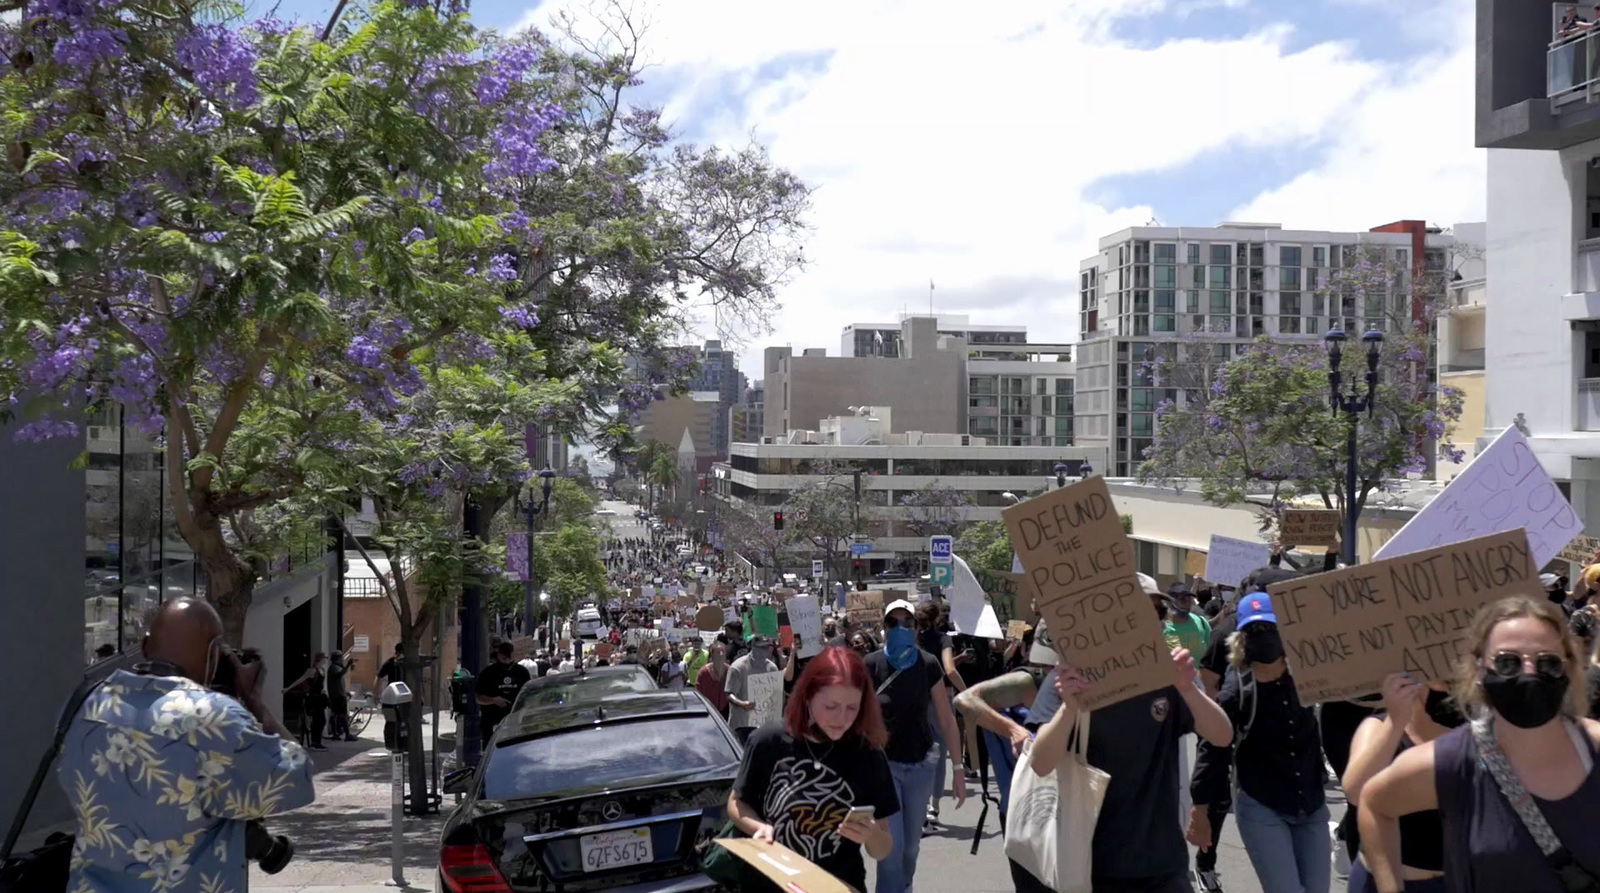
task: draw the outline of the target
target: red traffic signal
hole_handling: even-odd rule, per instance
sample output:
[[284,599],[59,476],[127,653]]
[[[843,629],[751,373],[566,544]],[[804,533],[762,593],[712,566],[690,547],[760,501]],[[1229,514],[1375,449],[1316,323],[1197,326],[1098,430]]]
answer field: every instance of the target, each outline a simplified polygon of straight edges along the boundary
[[773,513],[773,530],[780,531],[784,529],[784,516],[782,511],[777,511]]

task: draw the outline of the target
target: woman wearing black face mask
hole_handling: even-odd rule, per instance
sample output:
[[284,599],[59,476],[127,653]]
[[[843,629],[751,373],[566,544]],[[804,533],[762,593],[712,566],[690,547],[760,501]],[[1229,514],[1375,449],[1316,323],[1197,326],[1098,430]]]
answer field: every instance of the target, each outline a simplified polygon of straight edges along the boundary
[[[1580,717],[1586,707],[1581,655],[1560,609],[1546,600],[1516,595],[1482,608],[1467,637],[1472,649],[1462,668],[1463,685],[1456,695],[1474,720],[1432,741],[1406,750],[1364,787],[1359,818],[1365,862],[1379,893],[1398,893],[1404,888],[1400,817],[1437,808],[1444,830],[1444,869],[1453,892],[1567,893],[1576,890],[1600,890],[1600,827],[1593,815],[1600,798],[1600,773],[1593,768],[1600,751],[1600,723]],[[1540,835],[1562,848],[1547,857],[1530,830],[1529,819]],[[1513,807],[1514,801],[1530,807],[1522,814]]]
[[[1228,638],[1230,667],[1217,700],[1234,726],[1233,752],[1237,784],[1233,802],[1239,833],[1263,890],[1328,893],[1331,883],[1331,843],[1328,831],[1329,812],[1325,801],[1323,760],[1318,723],[1313,708],[1301,704],[1284,659],[1284,650],[1269,595],[1257,591],[1242,597],[1237,610],[1238,631]],[[1228,797],[1228,763],[1216,759],[1198,769],[1192,787],[1189,841],[1202,848],[1213,846],[1207,805]]]
[[[1383,691],[1384,711],[1364,721],[1353,739],[1348,767],[1342,781],[1349,808],[1343,821],[1344,838],[1352,853],[1359,854],[1360,842],[1356,822],[1363,788],[1380,771],[1390,765],[1400,752],[1434,740],[1465,722],[1443,683],[1420,684],[1404,673],[1394,673],[1385,680]],[[1400,821],[1402,874],[1407,893],[1444,893],[1443,821],[1436,809],[1404,816]],[[1348,884],[1349,893],[1376,893],[1378,886],[1358,854],[1352,861]]]

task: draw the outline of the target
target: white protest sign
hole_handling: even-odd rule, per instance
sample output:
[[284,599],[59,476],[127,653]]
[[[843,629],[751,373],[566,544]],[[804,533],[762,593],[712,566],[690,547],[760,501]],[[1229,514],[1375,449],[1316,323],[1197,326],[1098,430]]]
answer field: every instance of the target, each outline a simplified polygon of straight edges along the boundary
[[1005,639],[1005,634],[992,607],[987,601],[985,592],[968,564],[958,555],[953,555],[953,584],[944,590],[949,602],[950,619],[958,632],[986,639]]
[[806,595],[787,599],[785,605],[791,630],[794,636],[798,657],[809,658],[821,653],[826,644],[823,639],[820,609],[816,596]]
[[1203,576],[1206,581],[1220,585],[1237,587],[1242,579],[1257,569],[1269,564],[1271,557],[1271,546],[1265,543],[1236,539],[1213,534],[1207,551],[1206,568]]
[[642,596],[647,600],[653,600],[656,593],[656,588],[651,585],[646,585],[642,587]]
[[750,675],[747,679],[748,698],[754,706],[751,712],[751,721],[753,726],[758,728],[781,719],[783,704],[783,673],[778,671]]
[[1520,430],[1511,426],[1483,451],[1424,508],[1374,554],[1377,561],[1521,528],[1526,530],[1534,565],[1541,568],[1552,560],[1583,530],[1583,523],[1541,465]]

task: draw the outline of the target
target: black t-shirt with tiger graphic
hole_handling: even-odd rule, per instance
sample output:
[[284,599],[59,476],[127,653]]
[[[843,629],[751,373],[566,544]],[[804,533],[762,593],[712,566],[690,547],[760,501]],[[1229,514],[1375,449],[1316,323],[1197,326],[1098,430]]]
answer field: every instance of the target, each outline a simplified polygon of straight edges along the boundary
[[857,890],[865,890],[866,874],[860,846],[837,834],[837,828],[853,806],[873,806],[876,818],[886,818],[900,811],[886,755],[854,737],[834,743],[797,740],[776,724],[756,730],[748,740],[734,789],[738,797],[774,829],[775,839]]

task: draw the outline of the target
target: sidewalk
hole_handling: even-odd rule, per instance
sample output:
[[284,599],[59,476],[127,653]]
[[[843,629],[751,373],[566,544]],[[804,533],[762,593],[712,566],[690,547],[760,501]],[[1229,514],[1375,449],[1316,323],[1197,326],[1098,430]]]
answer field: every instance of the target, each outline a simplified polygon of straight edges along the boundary
[[[326,742],[328,751],[309,753],[315,768],[316,803],[267,821],[271,833],[287,835],[297,848],[293,859],[278,875],[267,875],[252,863],[248,890],[256,893],[392,893],[399,888],[391,881],[391,761],[382,741],[383,722],[378,716],[356,742]],[[441,814],[420,818],[404,818],[404,876],[410,888],[433,891],[439,834],[455,798],[445,795]],[[440,736],[454,735],[454,723],[447,714],[440,714]],[[431,747],[432,725],[424,725],[425,747]],[[452,743],[442,738],[441,748],[448,750]]]

